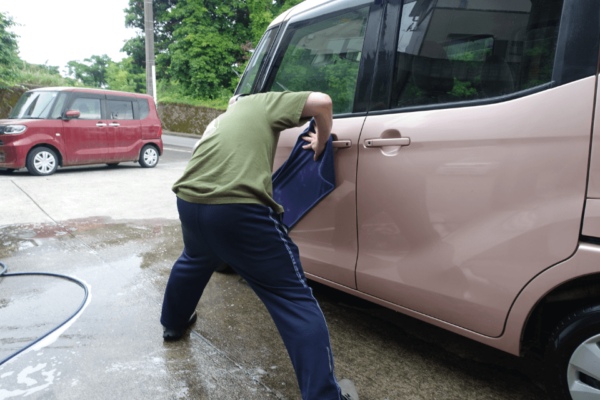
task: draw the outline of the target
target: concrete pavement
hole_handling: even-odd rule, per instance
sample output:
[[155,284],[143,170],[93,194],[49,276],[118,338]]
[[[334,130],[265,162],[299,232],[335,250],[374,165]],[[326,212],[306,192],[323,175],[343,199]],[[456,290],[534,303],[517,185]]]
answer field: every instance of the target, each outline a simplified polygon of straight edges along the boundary
[[[82,315],[55,340],[0,367],[0,400],[16,398],[45,399],[300,399],[293,370],[282,342],[266,309],[243,280],[235,274],[214,274],[197,309],[200,319],[179,343],[163,343],[159,320],[162,297],[172,264],[183,248],[171,184],[182,174],[195,139],[164,137],[165,153],[155,169],[143,169],[131,162],[110,170],[104,166],[66,168],[47,178],[34,177],[21,170],[11,175],[0,174],[0,260],[9,265],[9,272],[46,271],[76,276],[91,286],[91,300]],[[539,385],[539,363],[523,360],[313,282],[312,287],[326,317],[330,329],[338,379],[349,378],[356,382],[361,399],[516,399],[539,400],[548,398]],[[60,322],[80,305],[83,291],[76,285],[56,278],[35,277],[0,277],[0,360]]]

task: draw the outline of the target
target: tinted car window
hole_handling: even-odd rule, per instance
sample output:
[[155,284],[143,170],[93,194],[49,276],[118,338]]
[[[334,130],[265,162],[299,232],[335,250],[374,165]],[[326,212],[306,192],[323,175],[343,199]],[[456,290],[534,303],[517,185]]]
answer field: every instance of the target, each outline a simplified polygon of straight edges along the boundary
[[551,80],[553,63],[563,0],[522,0],[500,1],[478,0],[405,0],[403,5],[392,93],[392,107],[404,107],[489,98],[507,94],[541,85]]
[[332,98],[334,114],[352,112],[365,30],[369,7],[356,10],[308,25],[294,31],[272,84],[270,90],[275,91],[318,91],[326,93]]
[[133,114],[133,107],[132,102],[128,101],[120,101],[108,100],[108,107],[109,111],[110,119],[119,120],[130,120],[134,119]]
[[80,97],[75,100],[69,109],[72,110],[76,110],[80,112],[80,116],[79,119],[101,119],[101,112],[100,99],[84,98]]
[[148,116],[150,111],[149,104],[147,99],[138,99],[138,106],[140,114],[140,119],[144,119]]

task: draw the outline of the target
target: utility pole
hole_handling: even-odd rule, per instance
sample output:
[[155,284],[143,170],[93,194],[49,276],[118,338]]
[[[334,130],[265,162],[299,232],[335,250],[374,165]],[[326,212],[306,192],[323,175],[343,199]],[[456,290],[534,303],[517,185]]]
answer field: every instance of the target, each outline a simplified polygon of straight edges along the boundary
[[145,41],[146,63],[146,82],[147,94],[153,96],[155,103],[157,102],[156,87],[155,64],[154,49],[154,37],[153,14],[153,10],[152,6],[153,0],[144,0],[144,9],[145,31]]

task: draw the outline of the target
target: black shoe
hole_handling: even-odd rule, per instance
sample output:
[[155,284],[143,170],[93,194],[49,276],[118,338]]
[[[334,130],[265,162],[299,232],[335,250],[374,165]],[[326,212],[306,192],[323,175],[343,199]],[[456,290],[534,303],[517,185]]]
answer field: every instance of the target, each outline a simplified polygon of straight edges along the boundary
[[359,400],[357,392],[355,387],[352,381],[348,379],[344,379],[340,381],[339,380],[338,384],[340,387],[342,395],[342,399],[347,400]]
[[163,337],[164,341],[176,341],[180,339],[183,335],[185,329],[195,323],[197,319],[197,315],[195,311],[190,318],[187,324],[186,328],[179,330],[175,329],[164,328]]

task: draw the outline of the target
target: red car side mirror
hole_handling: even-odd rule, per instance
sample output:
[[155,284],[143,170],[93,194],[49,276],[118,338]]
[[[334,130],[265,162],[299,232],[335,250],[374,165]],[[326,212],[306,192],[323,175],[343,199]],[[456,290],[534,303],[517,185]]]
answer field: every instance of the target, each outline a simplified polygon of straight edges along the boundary
[[72,119],[79,118],[80,116],[80,112],[77,110],[70,110],[65,113],[66,119]]

